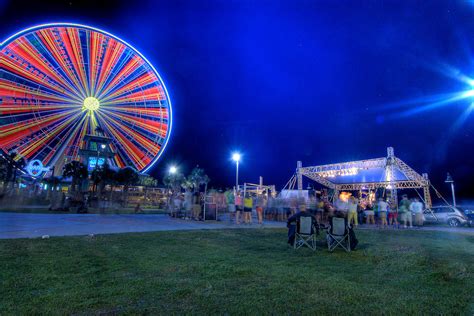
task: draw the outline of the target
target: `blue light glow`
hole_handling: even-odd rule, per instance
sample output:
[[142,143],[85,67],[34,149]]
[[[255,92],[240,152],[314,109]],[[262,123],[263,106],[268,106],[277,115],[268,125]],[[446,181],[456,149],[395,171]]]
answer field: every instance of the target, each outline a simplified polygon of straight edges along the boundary
[[232,160],[236,162],[239,162],[241,159],[241,154],[237,152],[236,152],[232,154]]

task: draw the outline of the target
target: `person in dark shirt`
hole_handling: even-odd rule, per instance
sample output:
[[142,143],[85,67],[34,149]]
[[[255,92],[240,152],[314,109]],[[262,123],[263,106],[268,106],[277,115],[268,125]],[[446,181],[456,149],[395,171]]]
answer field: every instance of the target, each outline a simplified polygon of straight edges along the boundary
[[319,232],[319,226],[317,225],[317,221],[314,215],[306,211],[306,205],[302,204],[301,206],[300,204],[300,211],[288,218],[287,222],[288,234],[288,243],[293,246],[295,239],[296,232],[297,226],[296,227],[298,220],[299,222],[300,217],[311,217],[312,219],[313,226],[316,227],[316,232],[315,232],[318,236]]

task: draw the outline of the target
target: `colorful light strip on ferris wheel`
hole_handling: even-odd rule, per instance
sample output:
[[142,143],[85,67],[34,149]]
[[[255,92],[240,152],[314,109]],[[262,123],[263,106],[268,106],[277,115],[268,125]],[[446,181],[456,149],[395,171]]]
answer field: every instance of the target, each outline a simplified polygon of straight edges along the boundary
[[[133,100],[138,97],[143,98],[142,95],[132,94],[126,96],[121,100],[121,94],[125,91],[126,87],[115,89],[120,84],[116,76],[115,81],[103,82],[97,73],[93,73],[85,74],[83,67],[77,67],[74,74],[67,70],[69,65],[63,65],[64,70],[68,73],[67,80],[62,80],[53,73],[49,72],[50,76],[63,84],[62,90],[65,94],[68,100],[76,100],[79,102],[94,92],[103,89],[99,97],[103,97],[102,105],[110,105],[112,99],[116,102]],[[74,27],[96,32],[110,37],[116,40],[127,48],[144,60],[147,66],[152,70],[153,74],[157,77],[165,95],[167,106],[166,118],[167,120],[167,131],[163,142],[160,148],[150,147],[151,151],[157,151],[156,155],[146,166],[142,171],[146,172],[158,161],[169,141],[172,129],[172,107],[170,97],[162,78],[151,63],[138,51],[134,47],[123,40],[105,31],[92,27],[80,24],[72,23],[49,23],[31,27],[21,31],[9,37],[0,44],[2,48],[21,36],[29,34],[36,31],[48,28],[72,28]],[[116,132],[119,126],[126,133],[130,135],[133,131],[127,128],[127,124],[132,124],[138,128],[145,129],[157,129],[153,132],[159,133],[163,131],[160,124],[157,125],[146,118],[138,118],[132,115],[134,108],[121,107],[119,112],[115,111],[111,111],[104,107],[103,113],[97,112],[97,118],[93,120],[100,120],[102,116],[107,114],[109,118],[108,122],[104,124],[119,141],[123,142],[123,146],[133,152],[134,148],[134,144],[126,139],[120,132]],[[65,118],[55,115],[45,116],[45,125],[49,121],[60,120],[61,124],[70,124],[72,120],[70,116],[67,120],[65,115],[77,115],[73,110],[68,113],[64,114]],[[36,96],[52,102],[65,102],[60,95],[48,93],[44,92],[38,92]],[[19,128],[30,129],[38,128],[34,121],[24,121]],[[124,77],[130,74],[134,67],[132,62],[129,68],[121,69]],[[69,47],[72,52],[71,56],[79,56],[82,52],[74,47]],[[45,82],[45,90],[55,91],[59,88]],[[137,133],[133,141],[144,144],[146,140],[140,137]],[[76,87],[81,87],[82,92],[78,93],[73,89],[69,89],[72,83]],[[12,91],[17,88],[13,85],[5,83],[4,87]],[[17,113],[22,113],[25,109],[14,108],[12,114]],[[44,35],[47,41],[55,41],[51,36],[48,39],[48,33],[44,30]],[[67,35],[74,41],[80,41],[72,33]],[[144,77],[145,81],[137,82],[137,86],[149,84]],[[151,114],[150,109],[142,109],[144,115]],[[94,44],[91,49],[96,51],[101,48]],[[13,127],[5,127],[5,134],[9,132]],[[124,126],[115,125],[118,121],[126,123]],[[52,53],[58,58],[58,52],[53,49]],[[42,110],[52,110],[56,105],[50,108],[42,108]],[[98,70],[92,66],[87,66],[94,71]],[[29,150],[36,150],[32,146]],[[80,134],[84,137],[84,131]],[[140,159],[138,156],[133,159]],[[91,60],[91,65],[95,60]],[[52,133],[51,137],[56,136]],[[88,78],[92,80],[89,83]],[[85,60],[84,56],[81,60]],[[22,75],[26,75],[25,71]],[[1,110],[9,110],[5,108]],[[53,44],[50,47],[54,48]]]

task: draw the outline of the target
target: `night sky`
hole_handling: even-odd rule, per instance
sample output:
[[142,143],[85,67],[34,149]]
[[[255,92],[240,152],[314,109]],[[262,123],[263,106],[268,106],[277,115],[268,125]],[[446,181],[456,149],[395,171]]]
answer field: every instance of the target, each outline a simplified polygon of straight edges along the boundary
[[[474,169],[474,112],[466,114],[474,98],[465,98],[455,102],[445,103],[453,94],[471,90],[467,81],[474,76],[474,1],[333,1],[122,1],[0,1],[0,31],[3,39],[20,30],[36,24],[51,22],[74,22],[101,28],[123,39],[137,48],[157,69],[168,88],[173,105],[173,129],[169,146],[151,174],[161,177],[171,163],[176,163],[186,174],[197,164],[205,168],[212,180],[211,186],[232,186],[236,170],[230,158],[232,150],[240,150],[243,155],[240,180],[257,183],[259,174],[269,183],[281,188],[294,172],[298,159],[306,166],[386,156],[386,146],[394,146],[396,155],[420,172],[428,172],[434,185],[448,196],[448,188],[444,181],[447,171],[453,175],[459,195],[472,196]],[[458,120],[464,114],[465,121]]]

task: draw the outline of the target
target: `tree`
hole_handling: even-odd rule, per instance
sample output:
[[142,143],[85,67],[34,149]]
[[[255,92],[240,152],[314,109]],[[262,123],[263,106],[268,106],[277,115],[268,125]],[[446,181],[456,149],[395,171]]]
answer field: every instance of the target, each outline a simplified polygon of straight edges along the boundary
[[82,181],[88,177],[88,171],[86,165],[78,161],[70,161],[72,162],[66,164],[63,168],[63,176],[66,177],[71,177],[72,179],[71,188],[71,192],[75,192],[78,184],[82,184]]
[[118,185],[119,184],[124,185],[124,191],[123,189],[124,196],[123,201],[124,199],[124,204],[126,204],[128,194],[128,190],[129,186],[138,184],[139,180],[139,176],[138,172],[134,169],[130,167],[126,167],[121,169],[117,172],[117,177],[116,177]]
[[145,174],[140,174],[139,177],[139,184],[145,187],[156,187],[158,183],[157,179],[149,175]]
[[49,186],[48,187],[52,190],[50,191],[54,191],[57,186],[61,183],[61,178],[59,177],[51,176],[53,177],[45,178],[41,181]]
[[52,176],[47,178],[42,179],[42,181],[40,181],[48,186],[47,195],[47,199],[51,199],[51,192],[56,190],[56,188],[61,182],[61,178],[59,177]]
[[118,172],[113,169],[111,169],[109,165],[106,163],[99,167],[99,168],[92,171],[91,178],[93,179],[93,183],[95,187],[99,194],[100,195],[102,194],[106,185],[109,185],[113,186],[116,182],[117,184],[117,176]]
[[5,194],[10,182],[11,183],[13,188],[17,178],[17,174],[18,170],[22,170],[25,166],[26,165],[26,161],[15,152],[11,152],[10,154],[5,157],[5,159],[4,166],[5,164],[4,174],[5,183],[3,189]]
[[163,179],[163,183],[174,193],[180,191],[181,188],[185,180],[185,178],[183,174],[179,172],[175,172],[177,173],[169,173],[165,175]]
[[207,190],[207,186],[210,181],[210,179],[205,173],[204,169],[200,168],[198,167],[200,166],[196,166],[191,172],[186,181],[190,188],[195,192],[199,191],[201,185],[205,185],[205,193]]
[[3,185],[3,189],[5,189],[8,180],[7,179],[7,175],[8,163],[6,159],[2,156],[0,156],[0,181],[2,181]]

